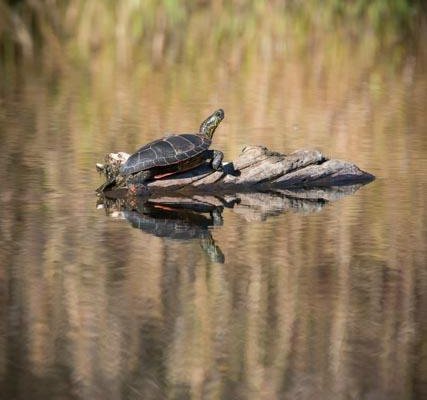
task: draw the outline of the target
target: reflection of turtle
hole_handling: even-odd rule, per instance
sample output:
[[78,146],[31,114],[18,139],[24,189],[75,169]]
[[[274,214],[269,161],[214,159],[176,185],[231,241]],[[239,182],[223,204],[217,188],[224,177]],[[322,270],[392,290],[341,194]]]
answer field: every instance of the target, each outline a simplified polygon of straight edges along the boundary
[[221,219],[218,215],[219,211],[215,209],[210,218],[200,214],[187,211],[160,208],[153,206],[147,207],[146,205],[142,213],[135,211],[124,211],[123,213],[126,219],[131,223],[133,227],[140,229],[155,236],[181,240],[199,239],[201,247],[212,261],[222,263],[224,262],[224,256],[222,252],[215,242],[208,228],[216,224],[216,219]]
[[124,183],[130,184],[135,183],[143,183],[149,179],[162,177],[174,173],[194,168],[207,160],[211,160],[211,165],[214,170],[222,170],[222,165],[223,153],[216,150],[208,150],[215,130],[224,117],[223,109],[219,109],[207,118],[201,125],[198,133],[190,134],[171,135],[154,141],[145,145],[127,159],[127,160],[120,168],[118,175],[112,177],[98,189],[98,192],[104,191],[112,185],[116,183],[119,187]]
[[224,263],[224,256],[221,250],[215,243],[210,231],[211,227],[222,225],[222,207],[206,204],[202,207],[201,205],[195,205],[194,208],[189,204],[169,203],[157,203],[140,199],[135,203],[131,205],[129,202],[121,200],[109,200],[105,198],[103,200],[99,199],[98,204],[102,205],[106,210],[108,215],[115,216],[124,217],[132,226],[152,235],[159,237],[178,240],[191,240],[198,239],[201,246],[211,261],[219,263]]

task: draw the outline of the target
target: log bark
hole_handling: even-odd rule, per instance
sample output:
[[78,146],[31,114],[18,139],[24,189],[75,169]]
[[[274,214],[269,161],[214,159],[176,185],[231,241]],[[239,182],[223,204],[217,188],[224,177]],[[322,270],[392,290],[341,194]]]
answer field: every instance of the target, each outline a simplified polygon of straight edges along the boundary
[[[169,193],[192,194],[208,194],[223,195],[229,193],[273,190],[325,188],[366,183],[375,179],[373,175],[361,170],[354,164],[343,160],[329,159],[318,150],[299,150],[287,155],[271,151],[261,146],[246,146],[238,158],[232,162],[223,165],[223,171],[214,171],[208,164],[204,164],[194,169],[184,172],[148,182],[145,186],[145,192],[152,196],[161,196]],[[117,169],[127,158],[126,153],[112,153],[106,157],[106,164],[97,164],[97,168],[102,171],[109,171]],[[115,187],[107,194],[112,195],[115,190],[124,188]]]

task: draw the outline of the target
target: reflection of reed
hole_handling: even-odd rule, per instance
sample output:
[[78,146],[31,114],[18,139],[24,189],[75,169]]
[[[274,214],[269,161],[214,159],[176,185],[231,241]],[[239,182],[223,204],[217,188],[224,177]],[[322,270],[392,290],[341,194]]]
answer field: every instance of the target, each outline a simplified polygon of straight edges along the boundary
[[[268,69],[261,59],[229,78],[224,64],[188,71],[174,68],[168,75],[148,74],[135,66],[135,76],[118,75],[117,87],[107,84],[114,75],[107,69],[86,79],[72,73],[54,84],[36,80],[1,84],[0,129],[4,157],[0,157],[1,204],[0,249],[0,392],[16,398],[44,398],[66,396],[73,398],[195,398],[314,398],[343,398],[350,392],[356,397],[408,398],[423,394],[427,372],[425,348],[427,291],[426,252],[425,172],[416,166],[425,155],[424,125],[425,79],[410,60],[400,59],[401,65],[380,60],[372,67],[361,49],[353,49],[337,47],[340,63],[324,59],[311,68],[305,61],[276,59]],[[88,190],[99,183],[92,169],[94,160],[107,151],[131,148],[165,130],[191,130],[206,110],[195,110],[194,104],[215,104],[221,98],[230,114],[226,133],[215,142],[231,157],[239,152],[241,143],[259,142],[279,150],[317,145],[358,164],[384,178],[349,202],[347,198],[318,214],[305,217],[289,214],[250,225],[228,212],[225,226],[214,233],[219,245],[229,257],[227,265],[210,265],[197,244],[168,242],[107,221],[92,210],[94,198]],[[213,81],[221,77],[218,91],[206,98]],[[262,97],[255,96],[262,83],[270,89]],[[324,79],[308,79],[318,67]],[[192,84],[195,74],[200,77],[200,89]],[[343,101],[358,88],[351,103]],[[252,113],[262,107],[264,114]],[[298,123],[297,135],[291,128]]]
[[[413,302],[417,277],[425,279],[420,265],[413,262],[415,249],[399,256],[401,263],[395,264],[395,252],[383,261],[362,255],[367,242],[376,237],[368,231],[362,241],[358,232],[352,232],[347,206],[318,217],[322,224],[303,223],[296,214],[272,223],[267,227],[257,224],[245,228],[246,234],[238,235],[241,245],[234,250],[233,265],[206,265],[202,255],[188,254],[188,247],[168,244],[162,252],[159,239],[144,236],[145,245],[141,244],[141,235],[131,235],[127,259],[124,251],[111,260],[112,252],[87,243],[88,238],[56,224],[37,233],[46,240],[44,253],[32,243],[40,214],[35,211],[33,228],[27,214],[25,225],[30,227],[21,243],[29,249],[10,261],[12,275],[4,277],[10,291],[6,318],[12,325],[3,325],[2,330],[8,333],[2,355],[6,379],[12,362],[33,373],[20,378],[32,388],[47,379],[59,382],[64,378],[71,382],[77,396],[83,398],[105,397],[118,398],[125,391],[130,398],[150,397],[178,397],[178,393],[189,392],[193,398],[283,398],[277,393],[286,392],[291,399],[296,396],[330,398],[349,391],[363,395],[366,386],[390,393],[388,398],[403,398],[412,389],[408,384],[415,334],[419,322]],[[120,233],[114,227],[107,232],[111,248],[120,251]],[[28,346],[18,358],[4,351],[19,344]],[[342,219],[338,232],[330,232],[328,218],[337,218]],[[284,241],[279,246],[270,246],[270,229]],[[326,243],[323,249],[314,245],[314,237],[323,237]],[[239,224],[234,224],[222,234],[232,237]],[[21,318],[19,328],[12,331],[14,318]],[[72,242],[77,251],[69,251],[64,242]],[[86,226],[87,231],[96,235],[99,230]],[[44,254],[43,259],[35,260],[33,254]],[[425,285],[417,290],[423,296]],[[325,264],[319,264],[319,260],[331,260]],[[60,376],[52,373],[61,369]],[[64,390],[56,383],[57,390]]]

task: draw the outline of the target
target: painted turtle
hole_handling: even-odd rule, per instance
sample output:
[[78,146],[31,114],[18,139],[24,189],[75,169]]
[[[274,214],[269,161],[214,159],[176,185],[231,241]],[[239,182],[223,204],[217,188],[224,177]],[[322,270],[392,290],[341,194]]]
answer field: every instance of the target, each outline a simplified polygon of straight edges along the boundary
[[214,170],[222,170],[222,165],[223,153],[217,150],[208,150],[215,130],[224,117],[224,111],[219,109],[202,122],[198,133],[177,134],[173,134],[146,144],[129,157],[126,161],[120,168],[117,176],[111,177],[107,182],[97,189],[98,193],[104,191],[114,184],[120,185],[124,183],[128,185],[133,184],[141,184],[150,179],[158,178],[175,173],[191,169],[209,160],[211,165]]

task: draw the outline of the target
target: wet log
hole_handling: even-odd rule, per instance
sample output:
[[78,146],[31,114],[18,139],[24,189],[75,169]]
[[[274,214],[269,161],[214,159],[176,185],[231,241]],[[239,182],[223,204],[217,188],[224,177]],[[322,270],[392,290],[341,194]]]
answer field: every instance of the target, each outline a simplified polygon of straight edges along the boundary
[[[159,196],[169,193],[193,194],[198,193],[224,194],[229,193],[274,190],[324,188],[358,184],[372,181],[374,176],[361,170],[354,164],[343,160],[329,159],[318,150],[299,150],[287,155],[271,151],[261,146],[246,146],[235,161],[223,164],[223,171],[214,171],[207,163],[191,170],[148,182],[145,187],[150,195]],[[105,164],[97,164],[97,168],[106,174],[116,170],[129,156],[125,153],[112,153],[107,156]],[[123,188],[114,187],[112,191]]]

